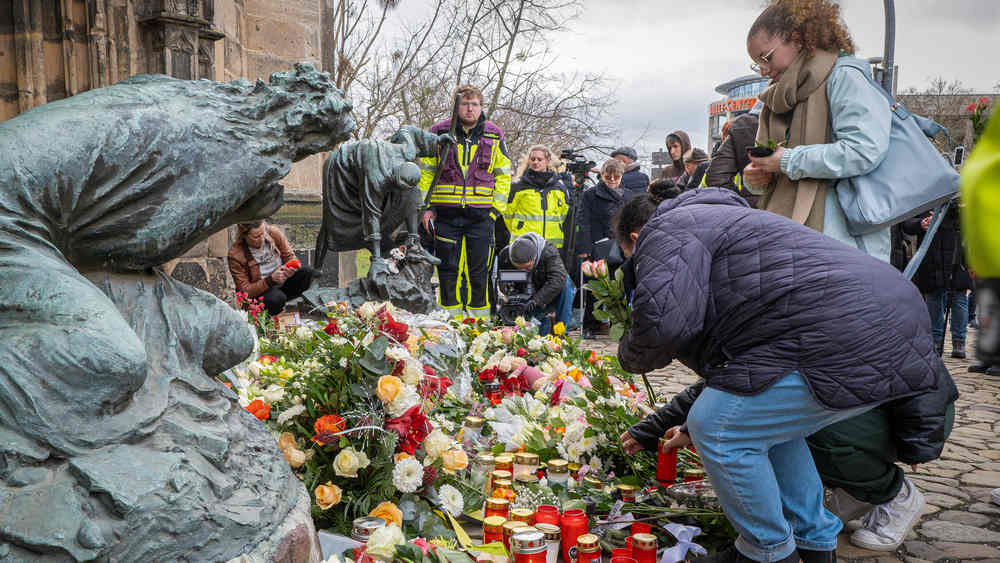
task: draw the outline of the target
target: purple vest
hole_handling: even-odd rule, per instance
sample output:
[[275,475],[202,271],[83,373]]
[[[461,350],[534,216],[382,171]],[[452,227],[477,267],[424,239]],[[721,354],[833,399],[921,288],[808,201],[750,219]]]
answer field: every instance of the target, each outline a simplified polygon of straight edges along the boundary
[[[439,185],[465,186],[469,189],[469,193],[475,192],[479,195],[487,195],[478,193],[484,188],[488,189],[491,196],[495,183],[493,173],[489,170],[492,152],[495,143],[500,143],[503,138],[503,131],[490,121],[484,121],[483,126],[483,133],[479,140],[474,158],[469,164],[466,177],[463,176],[457,157],[458,152],[457,148],[449,150],[442,165],[439,180]],[[430,132],[440,134],[450,131],[451,119],[441,121],[432,126]]]

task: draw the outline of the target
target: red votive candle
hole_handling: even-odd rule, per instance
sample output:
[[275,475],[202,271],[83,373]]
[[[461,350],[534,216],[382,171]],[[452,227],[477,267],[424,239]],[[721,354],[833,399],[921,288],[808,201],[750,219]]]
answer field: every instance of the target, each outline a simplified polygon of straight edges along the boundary
[[658,448],[656,478],[660,485],[665,487],[675,484],[677,477],[677,449],[668,447],[665,444],[669,441],[665,438],[660,438]]
[[552,524],[556,526],[560,526],[560,514],[558,508],[553,505],[539,505],[536,510],[535,515],[535,523],[543,523]]
[[578,537],[588,532],[588,518],[585,512],[580,509],[571,509],[565,511],[561,517],[561,528],[563,555],[563,562],[570,562],[574,560],[570,556],[570,549],[576,547]]
[[636,522],[631,525],[631,531],[632,535],[643,533],[651,533],[651,525],[647,523]]

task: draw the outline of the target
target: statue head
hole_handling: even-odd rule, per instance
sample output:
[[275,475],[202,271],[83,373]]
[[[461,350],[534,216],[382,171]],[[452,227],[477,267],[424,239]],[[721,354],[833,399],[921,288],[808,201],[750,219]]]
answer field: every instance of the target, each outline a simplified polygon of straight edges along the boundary
[[419,185],[421,175],[419,167],[415,164],[411,162],[404,162],[393,168],[392,180],[399,186],[405,188],[413,188]]

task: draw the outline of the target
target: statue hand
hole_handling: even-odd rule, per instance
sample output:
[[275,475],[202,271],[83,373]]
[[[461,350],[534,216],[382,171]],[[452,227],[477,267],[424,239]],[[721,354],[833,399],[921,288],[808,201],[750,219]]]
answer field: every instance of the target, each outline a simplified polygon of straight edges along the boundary
[[455,145],[457,144],[457,140],[454,136],[449,133],[443,133],[438,136],[438,141],[437,141],[439,145],[449,144]]

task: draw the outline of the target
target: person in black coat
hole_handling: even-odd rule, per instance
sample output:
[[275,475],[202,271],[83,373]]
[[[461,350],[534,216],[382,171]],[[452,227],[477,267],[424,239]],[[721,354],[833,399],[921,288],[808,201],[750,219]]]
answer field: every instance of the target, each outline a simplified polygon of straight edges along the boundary
[[[612,219],[626,200],[622,184],[624,165],[619,160],[611,159],[602,164],[600,183],[582,193],[577,242],[578,256],[585,260],[606,260],[611,273],[623,260],[612,235]],[[598,332],[603,332],[607,326],[593,317],[594,297],[590,292],[586,292],[583,325],[583,336],[588,339]],[[599,245],[603,239],[609,239]]]
[[[952,358],[966,359],[965,345],[968,320],[968,291],[972,289],[973,283],[965,263],[963,251],[958,207],[952,205],[941,223],[913,280],[925,298],[930,315],[935,344],[939,355],[943,354],[947,312],[950,307],[952,341],[953,345]],[[900,227],[905,234],[917,236],[919,246],[932,220],[932,211],[920,216],[903,222]]]
[[755,209],[760,196],[752,194],[742,186],[742,171],[751,162],[746,150],[756,145],[756,135],[759,123],[759,115],[748,113],[736,117],[731,123],[725,136],[717,152],[713,153],[711,163],[706,173],[706,185],[712,187],[722,187],[735,191],[745,199]]
[[[704,379],[676,397],[670,405],[632,427],[620,437],[627,453],[657,448],[659,437],[667,437],[666,447],[681,447],[693,441],[729,520],[740,533],[735,549],[751,560],[779,561],[831,561],[841,523],[823,507],[823,467],[829,477],[862,480],[862,476],[842,473],[859,467],[851,457],[845,465],[835,456],[856,453],[851,446],[819,458],[808,447],[807,438],[830,425],[860,421],[853,437],[879,468],[891,471],[896,460],[916,465],[938,458],[950,429],[957,389],[935,349],[925,305],[918,290],[889,265],[777,214],[755,210],[731,190],[704,187],[662,202],[645,224],[628,219],[641,201],[624,205],[615,238],[634,262],[635,290],[632,300],[632,326],[619,343],[618,358],[624,370],[644,374],[678,359]],[[919,516],[924,504],[920,492],[900,479],[898,497],[882,500],[906,514],[901,535]],[[883,440],[878,449],[869,443],[877,438]]]
[[556,323],[562,323],[566,326],[570,325],[575,287],[569,278],[558,249],[536,233],[527,233],[517,238],[510,246],[509,254],[511,263],[520,270],[529,270],[533,293],[528,303],[528,312],[540,322],[539,334],[544,336],[550,333],[553,325],[548,316],[553,315]]
[[622,188],[626,199],[630,199],[646,193],[650,180],[648,176],[640,170],[637,153],[632,147],[621,147],[612,152],[610,156],[621,161],[625,166],[621,181]]
[[686,190],[696,189],[700,187],[711,162],[707,154],[701,148],[693,148],[684,154],[683,159],[683,165],[686,171],[676,181],[676,185]]

